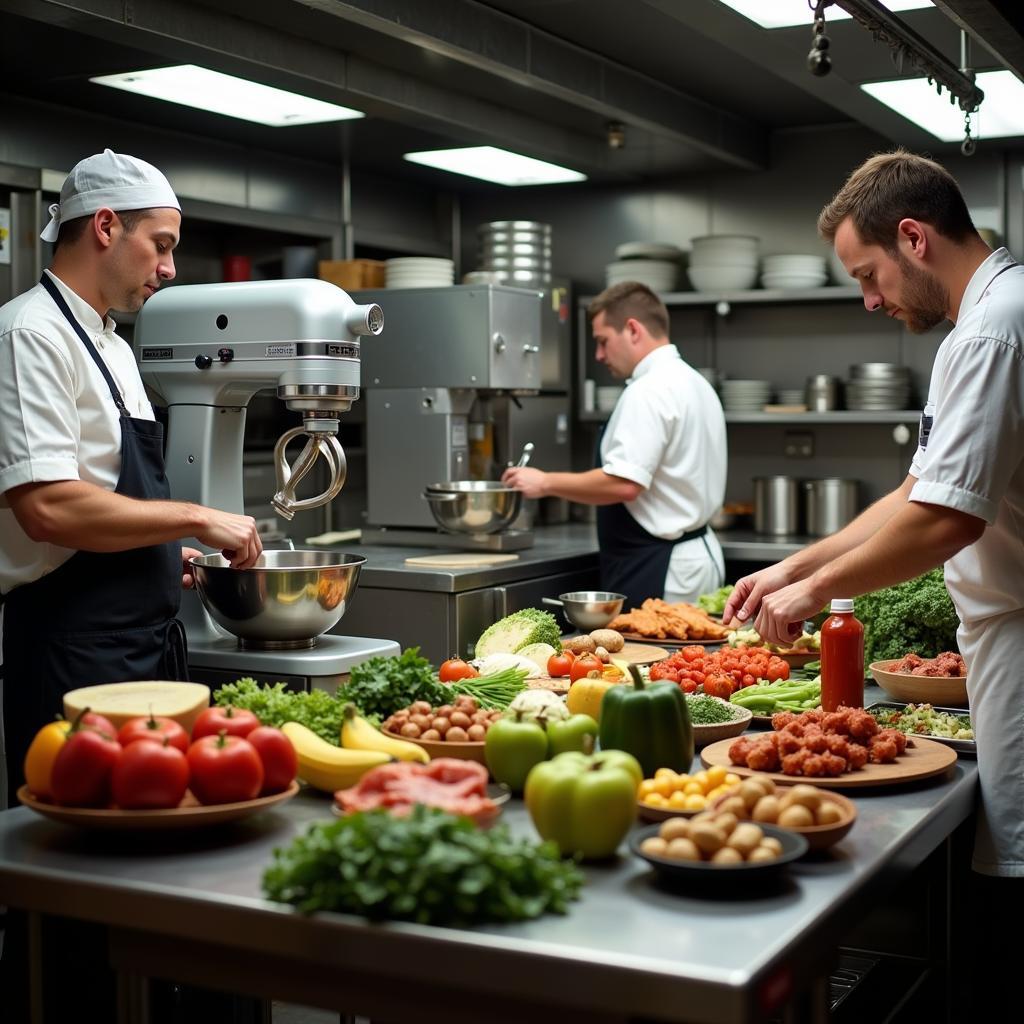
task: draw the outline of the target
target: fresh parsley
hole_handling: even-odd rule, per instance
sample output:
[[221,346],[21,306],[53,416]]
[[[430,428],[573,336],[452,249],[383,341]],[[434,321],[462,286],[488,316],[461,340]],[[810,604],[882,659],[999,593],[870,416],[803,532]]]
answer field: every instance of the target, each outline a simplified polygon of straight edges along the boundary
[[428,660],[419,656],[419,647],[411,647],[398,656],[387,657],[377,656],[352,667],[349,681],[337,689],[336,698],[341,705],[351,700],[365,716],[376,716],[383,720],[393,713],[421,700],[426,701],[433,707],[447,704],[452,695],[452,689],[439,682]]

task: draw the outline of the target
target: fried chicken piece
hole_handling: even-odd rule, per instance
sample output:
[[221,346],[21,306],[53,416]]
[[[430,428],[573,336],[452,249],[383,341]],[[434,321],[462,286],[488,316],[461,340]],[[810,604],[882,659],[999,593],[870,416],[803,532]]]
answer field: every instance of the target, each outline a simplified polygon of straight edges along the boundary
[[789,711],[775,712],[771,717],[771,723],[772,727],[775,731],[779,732],[792,722],[798,719],[798,715]]
[[874,742],[884,739],[890,739],[894,742],[898,756],[904,754],[907,744],[907,737],[905,733],[893,728],[880,729],[880,732],[871,740]]
[[[794,752],[790,752],[781,758],[781,769],[784,774],[791,775],[804,775],[804,764],[809,757],[815,756],[805,749],[801,748]],[[783,748],[780,745],[780,754]]]
[[781,758],[804,749],[804,739],[788,732],[783,731],[778,733],[778,750]]
[[849,714],[841,712],[830,712],[823,715],[822,727],[828,733],[843,735],[849,735]]
[[872,762],[881,764],[894,762],[897,757],[897,750],[895,742],[889,737],[883,737],[873,736],[869,748],[869,755]]
[[728,750],[728,754],[731,761],[734,765],[746,766],[748,754],[754,742],[752,739],[745,737],[740,737],[731,744]]
[[879,730],[879,726],[875,718],[869,713],[861,709],[850,712],[849,736],[859,740],[866,740],[875,735]]
[[822,730],[817,724],[811,723],[805,726],[803,741],[805,748],[815,754],[820,754],[824,753],[828,750],[828,746],[826,734]]
[[822,725],[825,713],[819,709],[811,709],[801,713],[801,719],[806,724],[813,724]]
[[828,752],[849,760],[849,749],[850,745],[845,735],[833,733],[827,734],[825,736]]
[[857,743],[851,742],[848,745],[847,761],[849,770],[858,770],[863,768],[868,761],[869,757],[869,752],[867,747]]
[[820,755],[825,768],[825,775],[831,777],[837,777],[846,771],[848,763],[846,759],[833,753],[826,753]]
[[747,755],[747,766],[755,771],[768,772],[777,772],[780,766],[779,753],[776,743],[772,741],[772,733],[755,741]]

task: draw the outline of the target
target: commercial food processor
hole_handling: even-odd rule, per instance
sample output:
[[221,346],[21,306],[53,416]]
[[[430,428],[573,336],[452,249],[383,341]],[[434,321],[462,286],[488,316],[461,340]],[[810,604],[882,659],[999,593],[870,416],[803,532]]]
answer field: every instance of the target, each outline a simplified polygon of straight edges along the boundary
[[[368,528],[363,531],[364,540],[375,543],[509,552],[533,546],[533,532],[512,527],[521,496],[497,481],[502,468],[520,456],[509,444],[511,433],[501,411],[509,407],[504,398],[536,394],[541,385],[541,291],[493,285],[466,285],[357,292],[360,301],[388,305],[388,331],[364,357],[367,400]],[[474,466],[473,426],[485,423],[491,430],[482,459]]]
[[[360,397],[360,336],[378,336],[384,325],[379,304],[357,304],[340,288],[317,279],[172,286],[153,295],[139,314],[133,342],[143,379],[168,410],[168,429],[165,462],[172,498],[240,514],[243,510],[242,462],[247,404],[257,392],[271,390],[303,419],[301,424],[283,433],[275,447],[276,490],[271,504],[282,518],[328,503],[344,486],[347,462],[337,435],[340,416]],[[399,653],[394,641],[323,634],[341,619],[357,583],[362,556],[320,551],[266,551],[253,569],[232,570],[221,554],[212,553],[195,560],[198,593],[184,593],[180,615],[187,632],[190,674],[198,681],[221,683],[245,675],[264,680],[283,680],[298,688],[333,688],[351,666],[373,655]],[[298,486],[321,457],[329,466],[328,487],[319,495],[299,497]],[[296,460],[290,463],[287,448],[293,442],[305,442]]]

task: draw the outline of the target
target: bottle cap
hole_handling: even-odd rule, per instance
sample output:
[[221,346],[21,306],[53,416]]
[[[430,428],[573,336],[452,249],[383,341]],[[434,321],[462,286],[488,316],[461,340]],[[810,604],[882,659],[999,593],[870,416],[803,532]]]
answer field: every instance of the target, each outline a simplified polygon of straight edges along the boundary
[[848,613],[854,611],[854,603],[853,599],[832,599],[830,609],[831,613]]

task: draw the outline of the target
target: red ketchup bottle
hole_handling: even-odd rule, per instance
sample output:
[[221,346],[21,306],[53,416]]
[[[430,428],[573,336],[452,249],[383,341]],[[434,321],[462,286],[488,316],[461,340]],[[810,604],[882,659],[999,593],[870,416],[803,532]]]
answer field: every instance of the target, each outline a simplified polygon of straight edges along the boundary
[[839,706],[864,707],[864,627],[853,615],[853,599],[834,599],[831,603],[831,616],[824,624],[821,631],[821,697],[823,711],[834,712]]

